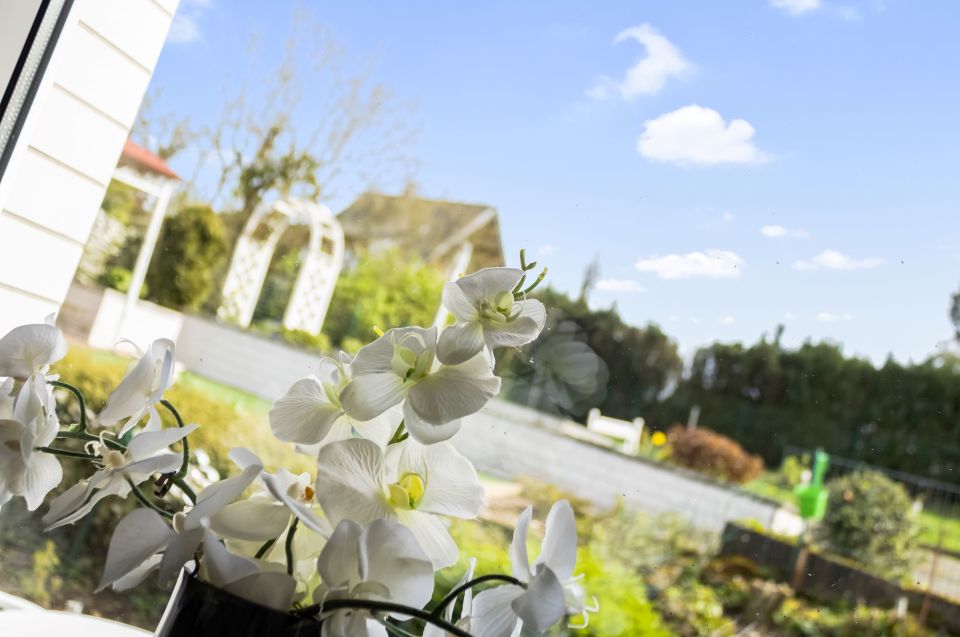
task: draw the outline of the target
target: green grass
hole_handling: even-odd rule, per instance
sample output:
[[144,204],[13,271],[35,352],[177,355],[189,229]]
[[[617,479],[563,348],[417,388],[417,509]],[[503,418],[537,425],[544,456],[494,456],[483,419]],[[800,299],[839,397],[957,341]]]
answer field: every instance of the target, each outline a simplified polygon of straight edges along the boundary
[[189,372],[184,372],[179,377],[177,381],[178,386],[194,389],[206,395],[214,400],[228,404],[239,411],[260,417],[266,418],[272,405],[270,401],[238,389]]

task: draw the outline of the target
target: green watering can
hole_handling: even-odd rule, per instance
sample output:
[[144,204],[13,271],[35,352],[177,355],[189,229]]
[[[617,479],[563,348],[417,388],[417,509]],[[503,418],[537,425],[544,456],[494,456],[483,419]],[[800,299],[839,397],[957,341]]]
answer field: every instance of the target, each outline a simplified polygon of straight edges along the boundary
[[801,517],[805,520],[821,520],[824,516],[826,511],[828,495],[827,491],[823,484],[824,477],[829,463],[829,455],[819,448],[814,455],[813,475],[810,483],[798,485],[794,490],[798,503]]

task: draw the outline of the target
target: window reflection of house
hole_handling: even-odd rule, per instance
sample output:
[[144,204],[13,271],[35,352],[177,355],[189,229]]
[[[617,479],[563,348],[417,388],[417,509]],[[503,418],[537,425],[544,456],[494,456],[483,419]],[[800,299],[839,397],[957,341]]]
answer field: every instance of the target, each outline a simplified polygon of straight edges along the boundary
[[491,206],[421,198],[410,192],[397,196],[367,192],[337,216],[344,230],[348,263],[359,252],[365,251],[372,254],[382,253],[395,248],[402,254],[414,256],[438,268],[445,278],[452,278],[463,273],[489,267],[501,266],[505,263],[497,210]]

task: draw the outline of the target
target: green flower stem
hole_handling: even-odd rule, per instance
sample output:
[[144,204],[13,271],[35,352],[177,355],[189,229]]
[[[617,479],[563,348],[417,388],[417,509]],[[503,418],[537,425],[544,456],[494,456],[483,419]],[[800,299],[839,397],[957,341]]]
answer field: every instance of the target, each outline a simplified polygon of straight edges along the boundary
[[77,387],[65,382],[57,380],[47,381],[50,385],[68,390],[69,391],[74,394],[78,401],[80,410],[80,415],[78,431],[82,433],[86,431],[87,421],[86,406],[84,397],[82,393]]
[[526,584],[515,578],[507,575],[499,574],[489,574],[474,578],[451,591],[431,612],[434,616],[439,616],[448,605],[454,602],[459,595],[468,590],[480,584],[491,581],[500,581],[526,588]]
[[[181,480],[186,476],[188,468],[190,453],[187,437],[181,438],[183,460],[180,468],[174,477],[174,481]],[[185,425],[179,413],[171,403],[165,399],[159,401],[174,417],[178,427],[183,428]]]
[[292,576],[294,567],[293,545],[293,541],[300,519],[294,516],[292,523],[287,533],[286,537],[285,548],[287,568],[287,574]]
[[388,446],[394,444],[399,443],[407,439],[409,435],[405,430],[405,424],[402,420],[399,425],[388,442]]
[[153,510],[168,519],[172,519],[174,514],[164,509],[149,501],[149,500],[142,492],[136,484],[128,477],[126,479],[132,490],[133,496],[145,506]]
[[83,459],[93,461],[100,460],[99,456],[94,455],[83,452],[79,452],[65,449],[48,447],[37,447],[36,450],[54,455],[79,459]]
[[254,557],[257,559],[261,559],[275,544],[277,540],[276,538],[267,541],[260,547]]
[[473,637],[470,633],[424,610],[390,602],[362,599],[333,599],[325,602],[321,605],[315,605],[302,609],[298,614],[309,616],[321,611],[325,613],[338,610],[364,610],[375,612],[393,613],[410,616],[424,621],[440,628],[448,633],[457,637]]
[[174,477],[173,482],[177,487],[181,489],[191,502],[195,505],[197,501],[197,496],[193,489],[189,486],[183,478]]

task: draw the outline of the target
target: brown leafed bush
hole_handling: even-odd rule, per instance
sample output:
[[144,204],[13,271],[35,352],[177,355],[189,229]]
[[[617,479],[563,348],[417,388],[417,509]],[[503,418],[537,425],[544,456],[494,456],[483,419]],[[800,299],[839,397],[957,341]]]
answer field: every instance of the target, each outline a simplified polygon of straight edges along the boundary
[[746,483],[758,476],[764,469],[764,462],[759,456],[750,454],[743,449],[736,441],[705,428],[690,429],[676,424],[668,433],[668,440],[670,447],[670,459],[677,464],[702,473],[740,484]]

